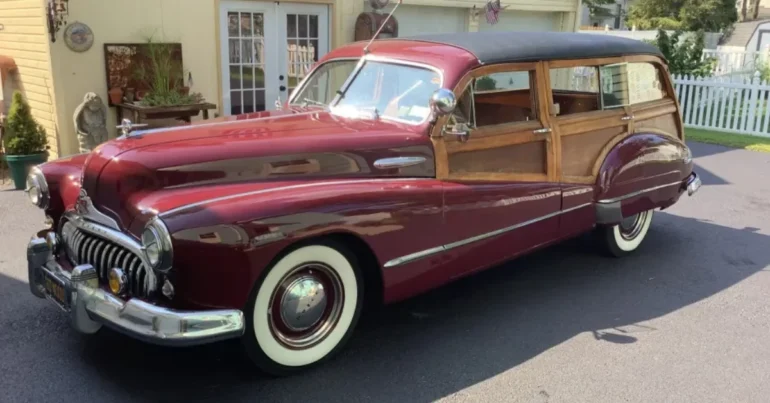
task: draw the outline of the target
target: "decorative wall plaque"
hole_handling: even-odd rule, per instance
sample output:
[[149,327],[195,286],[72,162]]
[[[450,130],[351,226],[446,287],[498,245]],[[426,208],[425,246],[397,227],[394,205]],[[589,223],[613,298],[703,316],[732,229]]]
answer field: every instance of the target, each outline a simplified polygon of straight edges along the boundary
[[94,41],[94,35],[90,27],[85,24],[79,22],[75,22],[67,26],[64,33],[64,39],[67,46],[72,50],[76,52],[84,52],[90,49]]

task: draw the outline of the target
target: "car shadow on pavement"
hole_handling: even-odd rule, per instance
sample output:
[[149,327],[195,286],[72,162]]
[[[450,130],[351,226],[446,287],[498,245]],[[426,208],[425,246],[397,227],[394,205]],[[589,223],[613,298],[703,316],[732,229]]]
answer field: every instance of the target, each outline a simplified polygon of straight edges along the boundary
[[[68,348],[67,360],[76,360],[83,373],[70,376],[62,370],[56,374],[72,385],[71,397],[88,398],[89,384],[81,384],[84,377],[120,400],[159,401],[321,401],[429,402],[455,393],[511,369],[580,334],[589,334],[599,343],[630,344],[643,342],[642,332],[666,332],[645,322],[681,309],[723,291],[768,266],[770,262],[770,238],[751,229],[737,229],[659,211],[639,252],[622,259],[598,257],[588,237],[578,238],[466,278],[426,294],[386,308],[365,319],[344,351],[336,358],[311,371],[288,378],[269,378],[257,372],[241,352],[238,342],[225,342],[207,346],[178,349],[151,346],[106,330],[94,336],[78,336],[72,331],[62,333],[51,348]],[[40,305],[40,311],[56,309]]]

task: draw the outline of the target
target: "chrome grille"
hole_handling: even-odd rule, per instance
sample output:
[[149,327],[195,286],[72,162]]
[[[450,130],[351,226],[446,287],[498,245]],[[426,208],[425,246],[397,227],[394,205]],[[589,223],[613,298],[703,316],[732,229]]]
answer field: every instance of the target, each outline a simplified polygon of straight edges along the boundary
[[96,268],[101,283],[107,283],[109,270],[113,268],[121,268],[128,279],[127,290],[131,296],[146,297],[152,287],[145,287],[145,283],[149,283],[148,274],[152,276],[151,269],[144,265],[140,257],[127,249],[115,243],[77,228],[72,222],[66,222],[62,227],[62,239],[65,245],[67,255],[74,264],[89,264]]

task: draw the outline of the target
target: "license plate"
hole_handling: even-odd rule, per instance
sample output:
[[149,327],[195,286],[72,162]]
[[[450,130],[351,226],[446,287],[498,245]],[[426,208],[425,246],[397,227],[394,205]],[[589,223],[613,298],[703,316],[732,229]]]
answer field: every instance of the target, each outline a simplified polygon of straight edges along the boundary
[[43,271],[43,285],[49,297],[52,299],[64,308],[69,308],[69,302],[65,290],[64,284],[57,279],[53,277],[47,273]]

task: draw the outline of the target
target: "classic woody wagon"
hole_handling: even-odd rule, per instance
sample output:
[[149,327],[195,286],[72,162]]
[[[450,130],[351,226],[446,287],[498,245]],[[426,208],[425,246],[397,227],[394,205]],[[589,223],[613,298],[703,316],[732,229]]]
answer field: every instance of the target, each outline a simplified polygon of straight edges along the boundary
[[182,346],[240,337],[246,352],[265,372],[288,374],[326,360],[345,344],[365,307],[401,300],[549,244],[593,231],[608,254],[618,257],[637,250],[648,232],[654,210],[667,208],[699,188],[665,60],[655,47],[636,40],[571,33],[469,33],[356,43],[332,51],[317,64],[280,110],[225,118],[169,129],[131,132],[131,122],[123,122],[124,135],[91,152],[43,164],[30,173],[27,190],[33,203],[45,210],[50,225],[31,240],[28,250],[31,293],[62,306],[79,332],[93,333],[105,326],[153,343]]

